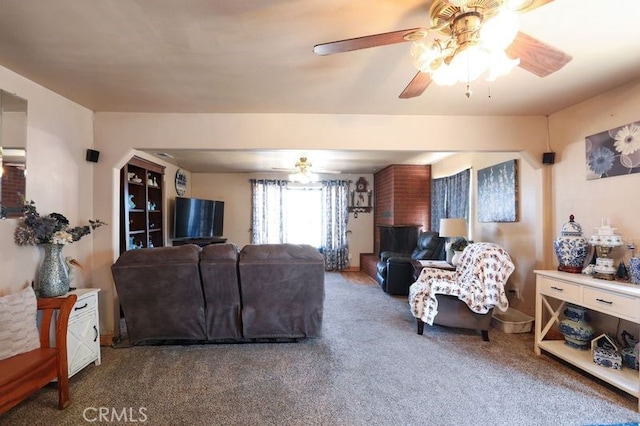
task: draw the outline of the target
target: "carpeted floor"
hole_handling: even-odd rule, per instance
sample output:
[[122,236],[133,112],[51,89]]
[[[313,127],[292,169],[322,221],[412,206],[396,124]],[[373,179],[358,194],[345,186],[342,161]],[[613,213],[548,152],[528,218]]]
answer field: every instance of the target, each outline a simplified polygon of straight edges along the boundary
[[406,299],[384,294],[376,284],[358,284],[349,282],[336,272],[326,275],[326,296],[323,338],[292,343],[274,343],[112,348],[103,348],[101,365],[88,367],[71,379],[72,406],[63,411],[56,410],[57,393],[54,387],[47,387],[0,418],[1,425],[53,425],[142,423],[152,425],[589,425],[640,422],[636,399],[547,356],[537,357],[533,354],[533,334],[506,334],[494,329],[490,333],[491,342],[482,342],[479,334],[469,331],[427,326],[424,337],[417,335]]

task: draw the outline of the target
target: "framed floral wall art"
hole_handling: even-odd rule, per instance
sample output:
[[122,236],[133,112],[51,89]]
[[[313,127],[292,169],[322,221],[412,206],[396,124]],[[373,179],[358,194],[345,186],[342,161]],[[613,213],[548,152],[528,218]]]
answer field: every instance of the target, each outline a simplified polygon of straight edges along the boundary
[[515,159],[486,168],[478,170],[478,222],[515,222],[518,220],[517,209],[517,161]]
[[638,121],[595,134],[585,138],[586,148],[586,155],[587,179],[590,180],[622,175],[640,172],[640,121]]

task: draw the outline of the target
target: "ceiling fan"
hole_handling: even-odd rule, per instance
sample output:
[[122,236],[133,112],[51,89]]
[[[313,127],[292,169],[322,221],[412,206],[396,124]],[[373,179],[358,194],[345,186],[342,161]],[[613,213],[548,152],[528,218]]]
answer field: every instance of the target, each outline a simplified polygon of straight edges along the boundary
[[472,94],[468,83],[488,72],[490,81],[509,72],[516,65],[540,77],[544,77],[559,70],[571,60],[571,56],[528,35],[518,31],[517,14],[531,11],[554,0],[432,0],[430,10],[430,26],[426,28],[414,28],[318,44],[314,48],[314,54],[325,55],[412,41],[410,52],[419,71],[399,96],[401,100],[416,97],[423,93],[432,81],[439,85],[451,85],[459,81],[467,83],[467,98]]
[[305,183],[313,182],[318,180],[317,173],[334,174],[339,174],[341,171],[314,167],[307,157],[303,156],[295,163],[294,168],[280,168],[272,167],[272,170],[288,172],[289,173],[289,180],[296,182]]

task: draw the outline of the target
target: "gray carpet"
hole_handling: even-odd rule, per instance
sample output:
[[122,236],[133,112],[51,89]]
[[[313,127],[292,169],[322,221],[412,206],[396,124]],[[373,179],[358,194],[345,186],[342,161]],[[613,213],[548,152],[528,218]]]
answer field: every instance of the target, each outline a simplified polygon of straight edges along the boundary
[[327,275],[323,338],[295,343],[273,343],[113,348],[103,348],[101,365],[88,367],[71,379],[72,406],[63,411],[56,410],[57,395],[54,387],[47,387],[0,418],[0,425],[65,425],[86,424],[83,414],[90,420],[98,419],[100,406],[107,414],[99,424],[125,424],[125,420],[152,425],[566,425],[610,424],[640,421],[636,399],[547,356],[537,357],[533,354],[533,334],[506,334],[494,329],[490,333],[491,342],[485,343],[475,332],[441,327],[425,327],[425,336],[418,336],[405,298],[385,295],[376,284],[365,285],[349,283],[337,272]]

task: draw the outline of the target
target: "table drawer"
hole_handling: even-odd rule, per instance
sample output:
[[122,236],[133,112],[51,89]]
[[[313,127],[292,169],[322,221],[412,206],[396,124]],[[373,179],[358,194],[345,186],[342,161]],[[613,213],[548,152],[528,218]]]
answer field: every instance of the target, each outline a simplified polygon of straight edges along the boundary
[[91,295],[78,300],[77,300],[71,312],[70,320],[74,318],[82,315],[88,312],[96,311],[97,300],[97,296],[96,298],[95,295]]
[[637,319],[637,311],[636,298],[626,296],[612,293],[606,291],[589,288],[584,288],[584,298],[583,303],[585,307],[592,307],[602,312],[629,319]]
[[563,300],[573,302],[580,303],[581,299],[581,286],[579,285],[568,283],[561,281],[554,280],[539,276],[538,279],[538,288],[540,293]]

